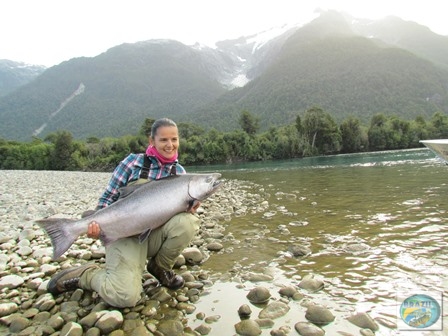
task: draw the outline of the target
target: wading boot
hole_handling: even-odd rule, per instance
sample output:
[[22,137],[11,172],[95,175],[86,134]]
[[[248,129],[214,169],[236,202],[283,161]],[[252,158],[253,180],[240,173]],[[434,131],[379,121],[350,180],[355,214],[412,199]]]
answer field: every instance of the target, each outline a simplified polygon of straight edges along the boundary
[[72,290],[79,288],[78,284],[81,276],[86,270],[93,268],[98,268],[98,266],[94,264],[88,264],[77,267],[69,268],[58,273],[52,277],[47,286],[47,291],[54,295],[58,295],[64,292]]
[[147,266],[147,271],[151,274],[158,280],[161,285],[166,287],[169,289],[176,290],[183,287],[185,282],[183,278],[175,273],[174,271],[170,270],[165,270],[158,266],[153,257]]

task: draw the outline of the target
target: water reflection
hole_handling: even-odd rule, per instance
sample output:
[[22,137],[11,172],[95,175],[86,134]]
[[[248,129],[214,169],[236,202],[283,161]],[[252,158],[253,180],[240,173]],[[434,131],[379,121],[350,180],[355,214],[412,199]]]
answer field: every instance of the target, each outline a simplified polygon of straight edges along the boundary
[[[260,212],[243,211],[232,217],[226,227],[227,234],[231,234],[240,243],[232,246],[225,253],[213,255],[202,267],[217,273],[225,274],[230,270],[264,272],[270,267],[277,281],[295,281],[308,274],[317,274],[328,282],[324,292],[315,297],[342,311],[368,311],[374,316],[396,316],[396,304],[397,292],[405,290],[416,291],[426,288],[448,293],[448,258],[446,254],[448,242],[447,212],[448,188],[446,181],[448,169],[427,150],[412,150],[381,153],[371,153],[241,165],[235,166],[196,167],[196,171],[207,170],[220,170],[225,178],[244,180],[253,185],[252,193],[259,193],[268,204],[267,208]],[[313,253],[302,257],[296,257],[289,252],[291,245],[307,246]],[[211,303],[206,300],[197,304],[201,310]],[[219,289],[214,297],[217,302],[226,298],[219,296]],[[233,287],[227,288],[224,281],[225,295],[229,295]],[[383,328],[378,334],[390,335]],[[229,276],[230,287],[236,285]]]

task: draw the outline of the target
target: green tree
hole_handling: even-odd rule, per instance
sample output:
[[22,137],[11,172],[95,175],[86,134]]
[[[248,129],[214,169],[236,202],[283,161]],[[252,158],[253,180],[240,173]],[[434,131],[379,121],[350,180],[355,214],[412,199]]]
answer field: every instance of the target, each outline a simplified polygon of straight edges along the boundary
[[295,126],[298,132],[301,133],[303,129],[302,124],[302,123],[300,115],[297,115],[295,121]]
[[341,123],[340,128],[342,140],[342,152],[347,153],[353,153],[358,152],[363,150],[363,142],[362,131],[359,119],[354,117],[349,117]]
[[156,120],[152,118],[145,118],[144,122],[143,123],[140,128],[139,134],[147,136],[150,136],[151,132],[151,128],[154,123]]
[[239,120],[239,123],[244,132],[245,132],[249,135],[253,135],[258,131],[259,127],[259,119],[253,116],[249,111],[245,110],[244,109],[241,113]]
[[201,136],[205,134],[205,130],[201,127],[195,124],[188,123],[184,123],[180,122],[182,123],[178,123],[179,135],[181,139],[187,139],[193,136]]
[[448,136],[448,116],[444,114],[441,112],[435,112],[431,118],[430,122],[431,134],[432,132],[431,137],[437,139],[447,138]]
[[410,142],[409,147],[413,148],[419,146],[419,141],[421,140],[428,139],[429,135],[428,125],[427,124],[425,120],[422,116],[417,116],[414,121],[413,120],[410,124]]
[[56,134],[46,137],[54,141],[54,148],[51,157],[50,168],[54,170],[65,170],[72,166],[71,157],[74,150],[73,145],[73,137],[71,133],[65,130],[64,130],[54,133]]
[[380,113],[375,115],[371,118],[370,128],[368,132],[369,150],[385,150],[387,147],[387,134],[386,125],[387,119],[385,115]]
[[387,132],[388,130],[387,143],[387,149],[401,149],[408,148],[409,146],[411,136],[410,131],[411,130],[409,122],[401,119],[395,116],[391,116],[393,117],[389,117],[387,124],[388,125]]
[[307,154],[313,155],[318,154],[327,154],[339,152],[341,145],[341,136],[339,128],[331,116],[320,108],[314,107],[305,112],[302,124],[304,134],[305,134],[310,149]]

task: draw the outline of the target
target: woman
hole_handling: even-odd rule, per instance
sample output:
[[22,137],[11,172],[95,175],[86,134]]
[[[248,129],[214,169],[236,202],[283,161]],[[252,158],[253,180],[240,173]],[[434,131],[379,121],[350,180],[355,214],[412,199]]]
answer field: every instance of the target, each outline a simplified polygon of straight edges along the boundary
[[[187,247],[199,228],[199,219],[193,215],[199,205],[198,203],[190,213],[181,213],[173,217],[166,223],[160,227],[151,231],[147,241],[140,243],[138,237],[123,238],[106,246],[106,258],[105,269],[93,264],[88,264],[78,267],[65,270],[54,276],[48,284],[47,290],[54,295],[70,290],[80,288],[97,291],[104,301],[113,306],[120,307],[133,307],[141,297],[142,287],[141,276],[143,272],[147,258],[152,258],[147,266],[148,272],[158,279],[160,284],[174,290],[181,288],[184,284],[184,279],[172,271],[172,267],[183,249]],[[139,183],[162,178],[174,174],[184,174],[185,170],[178,162],[179,135],[177,125],[170,119],[164,118],[156,121],[152,125],[148,148],[145,153],[128,155],[115,169],[106,189],[100,198],[96,210],[106,207],[116,201],[119,197],[119,188],[132,183]],[[93,238],[98,238],[100,234],[100,223],[93,222],[89,224],[87,235]]]

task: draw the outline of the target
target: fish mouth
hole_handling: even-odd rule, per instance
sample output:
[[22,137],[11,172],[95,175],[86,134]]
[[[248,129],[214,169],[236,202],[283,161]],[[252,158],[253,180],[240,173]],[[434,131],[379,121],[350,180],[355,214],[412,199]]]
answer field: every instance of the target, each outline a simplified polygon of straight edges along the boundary
[[219,173],[213,173],[208,177],[208,181],[211,185],[211,189],[214,190],[220,186],[222,181],[218,179],[220,179],[222,175]]
[[221,183],[222,185],[222,180],[217,180],[212,184],[212,188],[215,189],[219,187],[220,187]]
[[213,174],[215,179],[213,182],[212,187],[214,189],[215,189],[219,187],[221,185],[222,181],[223,180],[218,180],[220,179],[222,175],[219,173],[215,173]]

